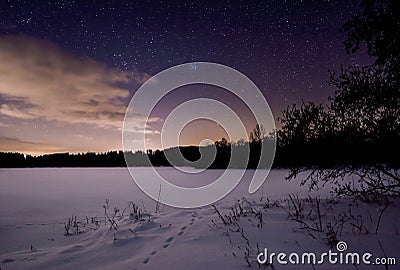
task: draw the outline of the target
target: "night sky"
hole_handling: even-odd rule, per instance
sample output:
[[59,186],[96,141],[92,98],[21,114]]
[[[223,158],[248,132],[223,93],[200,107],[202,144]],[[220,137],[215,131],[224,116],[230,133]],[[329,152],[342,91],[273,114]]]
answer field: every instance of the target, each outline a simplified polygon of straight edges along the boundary
[[[0,150],[37,154],[67,151],[71,152],[121,150],[121,127],[124,113],[131,97],[142,83],[152,76],[166,68],[179,64],[195,61],[217,62],[232,67],[245,74],[259,86],[268,102],[276,120],[280,115],[280,111],[290,105],[304,101],[325,102],[335,89],[327,87],[328,70],[337,70],[343,65],[364,64],[370,62],[363,51],[353,55],[346,55],[343,43],[345,36],[338,31],[344,22],[359,10],[358,1],[192,1],[95,1],[1,1],[0,9]],[[247,129],[251,130],[255,123],[247,108],[238,100],[224,90],[209,86],[193,85],[177,89],[155,108],[153,115],[160,119],[146,127],[154,131],[150,137],[149,147],[159,148],[159,129],[163,120],[173,108],[182,102],[197,97],[207,97],[217,99],[236,109],[244,120]],[[208,121],[189,124],[182,135],[181,144],[198,144],[204,137],[218,139],[226,135],[222,128]],[[144,124],[138,121],[138,128]]]

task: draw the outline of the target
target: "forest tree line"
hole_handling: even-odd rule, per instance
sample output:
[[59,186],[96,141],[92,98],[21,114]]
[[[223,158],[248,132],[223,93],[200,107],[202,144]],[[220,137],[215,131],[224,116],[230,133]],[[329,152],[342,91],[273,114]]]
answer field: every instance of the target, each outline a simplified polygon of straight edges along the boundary
[[[216,155],[214,160],[209,168],[228,168],[231,152],[235,148],[246,148],[250,150],[247,168],[257,168],[261,149],[261,140],[272,144],[276,142],[276,149],[273,168],[289,168],[299,166],[313,166],[323,168],[330,168],[340,165],[346,165],[361,166],[375,164],[384,164],[388,166],[398,168],[400,164],[400,157],[396,149],[400,149],[398,137],[370,140],[366,140],[353,134],[352,139],[339,132],[324,131],[328,134],[323,133],[317,128],[309,128],[310,124],[315,127],[315,123],[301,123],[296,120],[296,127],[299,131],[287,130],[287,125],[291,126],[295,123],[285,122],[283,128],[274,134],[264,135],[262,126],[257,125],[250,137],[249,141],[230,142],[224,138],[215,142]],[[0,152],[0,167],[6,168],[29,167],[126,167],[125,155],[129,162],[129,166],[172,166],[164,154],[169,151],[169,155],[177,155],[179,151],[186,160],[193,162],[199,160],[201,154],[198,146],[181,146],[162,150],[154,150],[130,152],[116,151],[111,151],[100,153],[89,152],[85,153],[58,153],[35,156],[9,152]],[[302,114],[308,114],[310,109],[316,113],[314,105],[303,105],[300,109]],[[201,146],[203,151],[213,146]],[[252,135],[258,131],[259,135],[255,137]],[[174,165],[184,166],[184,163]],[[286,121],[293,121],[285,117]],[[305,124],[309,126],[300,127]],[[290,111],[295,110],[291,107]]]

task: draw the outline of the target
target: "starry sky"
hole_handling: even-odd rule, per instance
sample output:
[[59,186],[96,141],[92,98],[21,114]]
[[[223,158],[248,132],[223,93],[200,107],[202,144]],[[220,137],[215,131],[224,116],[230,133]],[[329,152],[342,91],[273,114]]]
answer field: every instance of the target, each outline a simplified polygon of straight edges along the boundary
[[[255,1],[0,1],[0,150],[39,154],[57,152],[98,152],[121,149],[121,126],[129,100],[138,88],[153,75],[175,65],[196,61],[215,62],[234,68],[246,75],[261,89],[276,119],[285,107],[305,101],[325,102],[334,91],[326,82],[329,76],[328,70],[338,71],[340,66],[363,65],[371,62],[362,49],[358,54],[346,55],[344,45],[345,35],[338,32],[343,23],[359,10],[359,2],[354,0],[332,1]],[[150,129],[148,147],[160,148],[160,129],[162,122],[174,108],[184,101],[199,97],[205,97],[220,100],[237,111],[249,132],[256,123],[248,108],[233,95],[222,89],[205,85],[190,85],[175,90],[159,103],[152,114],[157,121],[147,124],[137,118],[137,130]],[[181,145],[197,144],[204,138],[215,140],[227,135],[223,128],[207,120],[198,120],[185,127],[180,140]]]

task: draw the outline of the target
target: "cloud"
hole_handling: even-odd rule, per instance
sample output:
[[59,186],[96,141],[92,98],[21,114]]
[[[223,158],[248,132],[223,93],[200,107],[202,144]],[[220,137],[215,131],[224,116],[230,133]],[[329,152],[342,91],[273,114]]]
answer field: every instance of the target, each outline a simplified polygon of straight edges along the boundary
[[[141,84],[149,78],[149,74],[133,71],[127,72],[114,68],[110,68],[103,64],[90,59],[82,59],[67,52],[51,42],[22,35],[6,35],[0,37],[0,97],[3,102],[0,106],[0,116],[3,116],[26,120],[39,118],[44,120],[96,125],[101,127],[108,126],[121,128],[126,107],[125,103],[131,94],[125,86],[132,83]],[[136,121],[140,124],[143,121]],[[139,124],[138,129],[142,128]]]
[[0,113],[4,116],[8,116],[21,119],[33,119],[37,117],[37,116],[26,111],[22,108],[18,108],[11,104],[3,104],[1,105],[0,106]]
[[26,154],[39,154],[55,152],[65,152],[66,148],[63,147],[58,145],[54,145],[43,143],[34,142],[22,140],[21,139],[4,137],[0,137],[0,151],[13,152],[23,152]]
[[124,128],[124,132],[128,132],[132,134],[159,134],[159,131],[155,130],[151,125],[156,123],[160,123],[162,120],[161,118],[154,116],[150,116],[146,117],[143,115],[139,114],[135,112],[132,106],[131,106],[127,108],[126,112],[126,116],[123,128]]

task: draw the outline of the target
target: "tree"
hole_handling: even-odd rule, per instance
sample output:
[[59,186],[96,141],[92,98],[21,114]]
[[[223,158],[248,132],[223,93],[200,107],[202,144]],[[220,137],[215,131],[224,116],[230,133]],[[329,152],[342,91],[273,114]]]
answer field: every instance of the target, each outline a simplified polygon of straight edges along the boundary
[[375,65],[361,68],[355,67],[351,67],[347,69],[342,69],[341,73],[338,77],[332,72],[329,83],[337,88],[336,92],[332,100],[331,108],[340,132],[346,135],[347,139],[359,141],[377,141],[395,143],[400,133],[400,112],[399,108],[400,100],[400,87],[399,80],[400,76],[390,77],[383,67]]
[[257,123],[255,127],[251,133],[250,131],[250,140],[249,138],[250,143],[255,142],[260,142],[264,139],[265,135],[265,130],[263,126]]
[[334,126],[332,123],[331,115],[325,109],[322,105],[315,105],[312,101],[307,104],[303,102],[299,109],[297,106],[288,107],[287,109],[282,111],[282,115],[279,119],[282,124],[282,129],[278,132],[279,142],[283,147],[291,144],[308,144],[323,140],[333,132]]
[[344,43],[348,53],[353,53],[359,50],[362,44],[365,44],[368,50],[369,55],[376,58],[375,64],[387,66],[398,69],[400,50],[400,2],[397,0],[364,0],[360,5],[362,11],[354,16],[343,25],[341,32],[346,33],[347,37],[346,41]]
[[396,0],[364,0],[361,4],[361,12],[354,16],[343,25],[342,32],[346,33],[347,38],[344,44],[348,53],[357,52],[363,43],[367,47],[368,55],[376,60],[372,65],[360,68],[356,66],[343,69],[337,77],[332,72],[329,83],[337,88],[332,106],[336,116],[342,120],[341,130],[348,129],[364,140],[379,140],[393,143],[397,140],[400,133],[400,112],[399,108],[400,100],[400,2]]
[[[383,195],[400,194],[399,156],[392,149],[400,149],[400,107],[400,2],[395,0],[364,0],[361,4],[361,12],[354,16],[344,24],[342,31],[348,35],[344,43],[348,53],[353,53],[359,50],[362,44],[366,45],[369,56],[376,59],[372,65],[363,67],[353,66],[346,68],[342,68],[339,76],[332,72],[328,82],[337,89],[327,110],[311,103],[307,105],[303,104],[300,108],[294,107],[283,112],[282,123],[282,130],[279,134],[280,143],[286,146],[304,144],[312,142],[322,146],[324,141],[335,145],[331,149],[336,155],[341,152],[343,162],[330,161],[330,169],[325,168],[317,162],[317,167],[306,164],[292,168],[287,179],[295,178],[301,170],[310,172],[301,184],[310,183],[310,189],[329,181],[336,183],[336,193],[347,195],[359,195],[366,199],[371,197],[376,199]],[[342,182],[349,176],[357,176],[357,184]]]
[[230,146],[230,144],[224,136],[220,141],[216,141],[215,144],[218,148],[229,148]]

